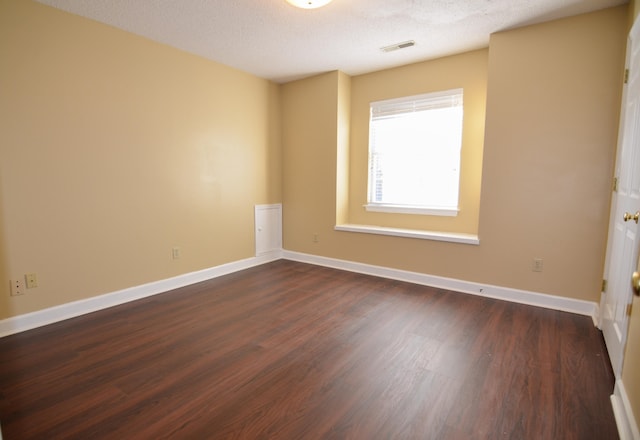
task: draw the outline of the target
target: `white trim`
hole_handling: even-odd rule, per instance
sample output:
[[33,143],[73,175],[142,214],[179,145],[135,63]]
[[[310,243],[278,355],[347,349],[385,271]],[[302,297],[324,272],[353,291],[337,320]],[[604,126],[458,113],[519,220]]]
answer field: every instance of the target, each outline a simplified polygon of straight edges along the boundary
[[419,284],[449,290],[513,302],[573,313],[592,317],[595,321],[597,310],[597,304],[593,302],[562,297],[546,294],[448,278],[384,267],[308,254],[283,250],[282,257],[286,259],[360,273]]
[[166,292],[175,289],[207,280],[280,259],[282,252],[278,250],[268,254],[228,263],[202,270],[181,275],[175,277],[117,291],[90,298],[68,303],[42,310],[5,319],[0,321],[0,337],[6,336],[39,327],[100,310],[143,298]]
[[458,215],[460,209],[454,208],[421,207],[416,205],[401,205],[389,204],[370,202],[369,204],[363,205],[366,211],[373,212],[395,213],[440,216],[445,216],[454,217]]
[[611,395],[611,401],[619,435],[621,440],[640,440],[640,433],[637,422],[635,419],[632,408],[625,389],[621,379],[620,379],[615,382],[614,394]]
[[351,224],[341,224],[334,227],[335,230],[340,231],[392,236],[449,242],[475,245],[479,245],[480,241],[478,236],[473,234],[446,232],[428,231],[385,227],[369,225]]
[[198,271],[73,302],[34,312],[5,319],[0,321],[0,337],[17,333],[86,314],[207,280],[280,259],[285,259],[403,281],[471,294],[590,316],[595,320],[597,313],[597,303],[496,286],[371,265],[290,251],[279,250],[268,254],[229,263]]

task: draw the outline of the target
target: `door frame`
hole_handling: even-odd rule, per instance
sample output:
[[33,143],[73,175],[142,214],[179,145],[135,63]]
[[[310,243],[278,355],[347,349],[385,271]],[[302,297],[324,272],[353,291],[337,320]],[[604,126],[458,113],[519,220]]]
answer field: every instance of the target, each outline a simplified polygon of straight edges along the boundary
[[[607,285],[613,284],[607,278],[611,269],[612,249],[614,241],[613,237],[615,232],[615,218],[620,214],[617,210],[618,206],[618,194],[613,184],[609,218],[608,235],[605,262],[603,274],[603,280],[607,280]],[[619,179],[622,165],[621,158],[627,109],[626,105],[629,91],[626,83],[623,86],[620,105],[621,105],[619,120],[614,173],[614,178]],[[634,45],[640,45],[640,19],[636,19],[627,37],[627,43],[625,59],[625,71],[630,68],[632,54]],[[620,365],[616,366],[612,365],[613,371],[616,379],[621,378],[622,368],[624,364],[624,354],[628,332],[629,321],[627,318],[621,338],[622,351],[620,361]],[[604,312],[606,304],[606,291],[601,292],[598,322],[598,328],[603,329],[604,316]],[[640,142],[637,142],[632,146],[637,149],[640,148]],[[632,292],[628,300],[633,301],[633,295]],[[630,280],[618,280],[624,283],[630,282]],[[605,283],[603,283],[604,290],[606,290]],[[640,50],[636,51],[640,54]]]
[[[619,433],[621,439],[640,439],[640,431],[629,399],[622,381],[621,375],[624,364],[624,357],[629,331],[629,319],[627,319],[623,335],[623,345],[619,371],[614,371],[615,377],[615,386],[611,398],[611,403]],[[617,193],[612,191],[608,237],[603,280],[608,276],[610,270],[615,224],[614,217],[616,213]],[[615,177],[619,177],[621,156],[623,130],[625,126],[626,112],[626,104],[630,87],[624,85],[621,100],[621,108],[618,135],[619,139],[616,148]],[[625,69],[630,69],[633,46],[640,44],[640,15],[634,21],[633,25],[627,37],[627,44],[625,60]],[[602,330],[605,310],[605,297],[606,293],[602,292],[601,297],[598,321],[598,327]],[[620,280],[625,283],[631,280]],[[640,267],[637,260],[635,265]],[[636,149],[640,147],[637,142]],[[640,48],[636,51],[640,54]]]

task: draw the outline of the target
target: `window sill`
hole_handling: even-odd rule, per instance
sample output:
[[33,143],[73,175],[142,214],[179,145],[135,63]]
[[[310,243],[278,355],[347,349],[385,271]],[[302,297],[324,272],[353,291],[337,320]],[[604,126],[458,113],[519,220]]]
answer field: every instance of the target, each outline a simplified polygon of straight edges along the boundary
[[376,212],[396,213],[407,214],[431,215],[438,216],[448,216],[453,217],[458,215],[459,209],[433,208],[424,208],[407,205],[372,204],[363,205],[367,211]]
[[339,231],[363,233],[411,238],[449,242],[474,245],[479,245],[479,236],[472,234],[446,232],[424,231],[420,230],[393,228],[367,225],[351,224],[343,224],[334,226],[335,230]]

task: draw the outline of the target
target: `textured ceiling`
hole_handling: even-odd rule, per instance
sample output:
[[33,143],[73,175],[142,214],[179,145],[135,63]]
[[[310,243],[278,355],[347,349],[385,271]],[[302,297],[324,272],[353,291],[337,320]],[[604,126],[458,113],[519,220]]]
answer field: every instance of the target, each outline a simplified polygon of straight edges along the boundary
[[[629,0],[335,0],[326,7],[310,10],[296,9],[283,0],[37,0],[42,3],[110,25],[277,82],[283,82],[337,69],[354,75],[458,53],[488,46],[490,34],[497,31],[597,10],[625,3]],[[414,39],[417,45],[405,49],[384,53],[379,48]]]

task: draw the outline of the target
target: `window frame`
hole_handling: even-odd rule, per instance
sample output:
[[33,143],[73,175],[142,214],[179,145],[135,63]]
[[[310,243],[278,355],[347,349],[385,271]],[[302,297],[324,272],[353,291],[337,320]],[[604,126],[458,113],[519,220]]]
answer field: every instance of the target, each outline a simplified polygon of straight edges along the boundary
[[[459,205],[462,176],[461,170],[464,123],[464,88],[456,88],[441,91],[371,102],[369,112],[369,136],[367,168],[367,203],[363,206],[367,211],[387,213],[412,214],[456,217],[460,211]],[[422,205],[385,203],[381,202],[372,202],[372,189],[375,185],[375,180],[372,175],[372,124],[374,116],[374,109],[385,111],[392,115],[414,113],[416,107],[427,110],[431,108],[435,109],[440,108],[455,107],[444,103],[447,101],[458,101],[461,108],[460,133],[460,143],[458,157],[458,183],[455,207],[442,207]],[[405,111],[400,107],[406,107]]]

